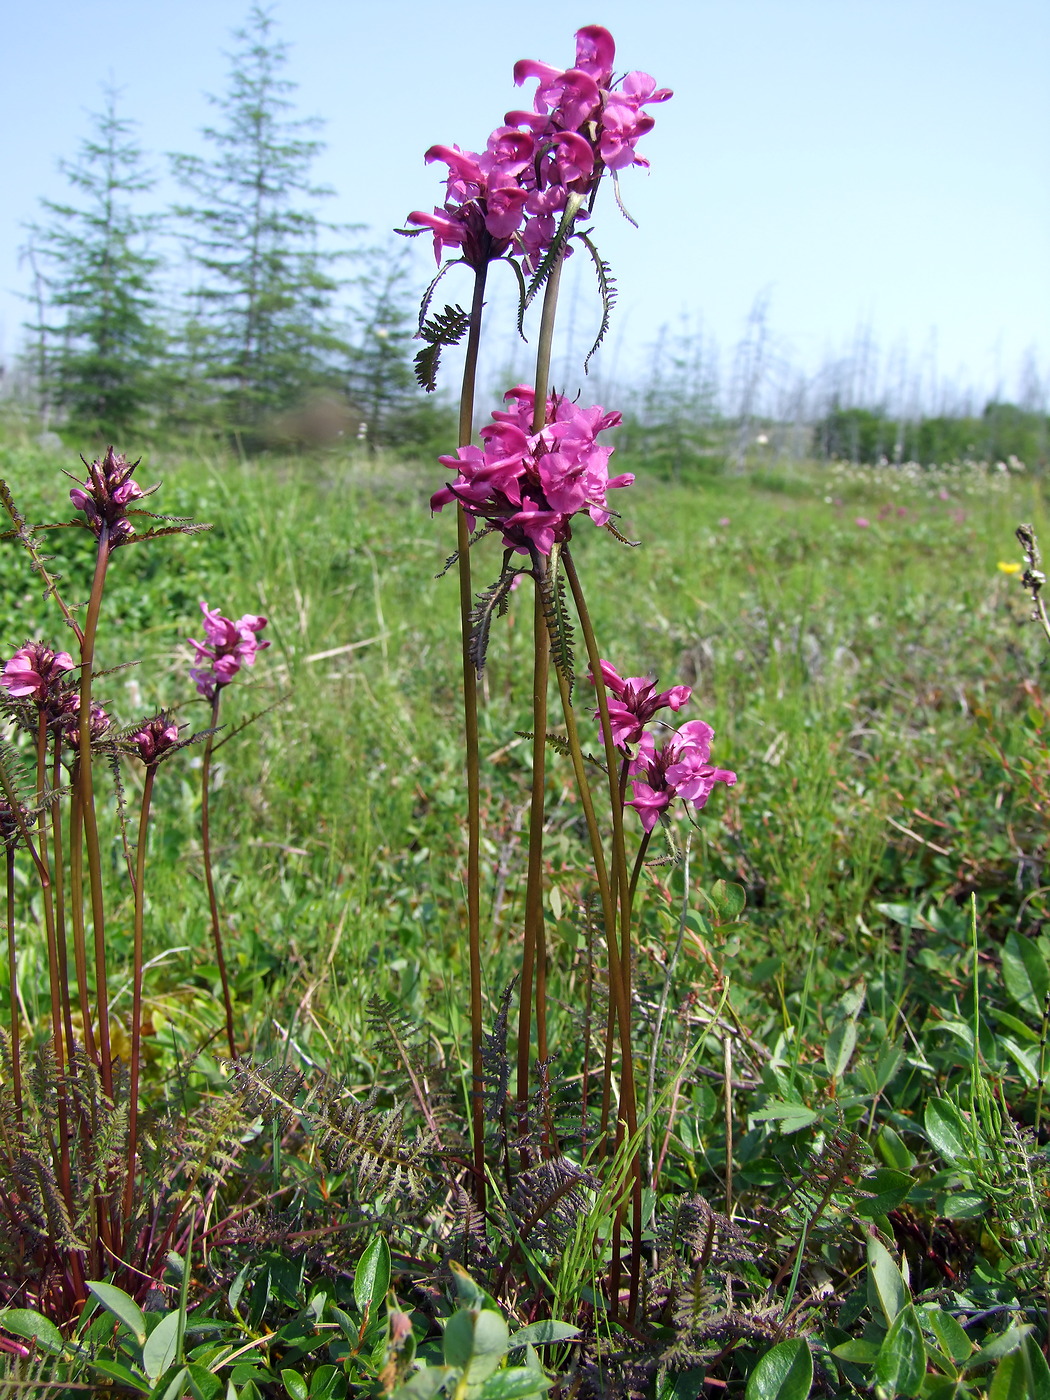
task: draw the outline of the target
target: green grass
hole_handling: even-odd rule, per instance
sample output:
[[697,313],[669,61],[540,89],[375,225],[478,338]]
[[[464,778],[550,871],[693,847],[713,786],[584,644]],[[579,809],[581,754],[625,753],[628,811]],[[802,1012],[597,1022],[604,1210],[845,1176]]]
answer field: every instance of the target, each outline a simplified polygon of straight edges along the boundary
[[[736,1203],[748,1215],[776,1196],[794,1227],[782,1194],[847,1126],[878,1151],[887,1128],[916,1151],[928,1102],[955,1095],[983,1134],[968,1168],[983,1184],[959,1187],[932,1161],[915,1205],[932,1219],[952,1215],[952,1193],[1005,1202],[1017,1187],[1004,1105],[1031,1122],[1039,1013],[999,973],[1004,939],[1039,936],[1047,909],[1041,874],[1046,842],[1044,679],[1048,655],[1018,581],[996,566],[1021,559],[1012,529],[1028,519],[1050,539],[1039,481],[961,476],[900,480],[888,474],[796,468],[677,484],[648,480],[642,462],[620,526],[636,550],[585,524],[574,542],[603,654],[621,671],[695,686],[685,718],[705,718],[716,727],[714,761],[739,773],[738,786],[713,796],[692,851],[693,878],[708,890],[721,878],[747,890],[744,919],[718,915],[694,897],[671,994],[661,1086],[687,1053],[701,1066],[660,1103],[654,1136],[666,1146],[666,1190],[720,1197],[726,1166],[720,1027],[731,1014],[741,1089],[734,1091]],[[368,997],[386,998],[425,1027],[430,1064],[458,1066],[469,1034],[461,879],[465,856],[456,577],[437,577],[454,544],[451,518],[429,516],[428,497],[441,475],[387,460],[285,459],[249,463],[189,454],[146,458],[140,480],[164,479],[156,509],[214,522],[211,534],[118,551],[104,609],[100,664],[141,663],[100,681],[98,693],[125,722],[172,703],[192,727],[207,722],[186,676],[202,598],[225,613],[265,612],[273,646],[228,693],[227,721],[266,712],[221,750],[214,839],[241,1038],[261,1055],[326,1065],[356,1088],[390,1085],[390,1066],[367,1021]],[[146,954],[153,1079],[170,1073],[174,1048],[203,1043],[220,1023],[197,836],[198,774],[187,754],[160,772],[151,842]],[[528,798],[531,626],[527,588],[495,628],[483,689],[484,965],[490,1016],[516,967],[526,855],[522,817]],[[586,938],[577,912],[589,892],[587,847],[568,762],[552,754],[548,784],[552,1036],[567,1074],[574,1072]],[[680,921],[681,869],[653,866],[639,937],[637,986],[643,1027],[653,1016]],[[60,639],[17,553],[0,554],[0,626],[5,656],[31,635]],[[0,450],[2,473],[31,520],[64,518],[60,462],[12,444]],[[86,597],[90,578],[80,532],[60,532],[54,548],[70,597]],[[27,1006],[38,1035],[47,1013],[41,951],[28,924],[23,935]],[[130,901],[110,926],[114,983],[127,980]],[[479,589],[500,573],[499,542],[483,539],[472,556]],[[973,1054],[995,1092],[979,1111],[971,1103]],[[1001,1286],[989,1273],[1023,1247],[997,1239],[981,1287]],[[121,879],[119,840],[110,828],[110,877]],[[976,896],[978,947],[970,947],[970,895]],[[827,1268],[846,1268],[831,1244],[820,1244]],[[963,1223],[969,1250],[984,1248],[979,1231]],[[911,1288],[937,1283],[927,1261]],[[845,1035],[857,1049],[838,1062]]]

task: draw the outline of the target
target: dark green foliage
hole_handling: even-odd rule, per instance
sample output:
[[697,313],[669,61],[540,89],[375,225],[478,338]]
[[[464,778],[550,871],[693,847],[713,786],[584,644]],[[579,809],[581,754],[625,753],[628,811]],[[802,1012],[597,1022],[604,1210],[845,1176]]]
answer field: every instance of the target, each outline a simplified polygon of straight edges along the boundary
[[193,198],[176,209],[196,274],[182,344],[183,367],[193,393],[220,407],[232,428],[258,430],[267,413],[296,405],[313,392],[339,383],[333,365],[347,350],[333,323],[332,300],[338,284],[329,271],[334,256],[319,248],[324,226],[314,209],[317,199],[328,192],[310,182],[310,165],[323,147],[310,133],[319,123],[289,116],[293,83],[281,75],[287,60],[287,45],[275,38],[272,13],[255,4],[243,29],[237,31],[227,93],[213,100],[222,122],[202,132],[214,151],[211,157],[173,155],[173,173]]
[[1050,422],[1044,414],[1026,410],[1011,404],[990,401],[980,418],[960,416],[931,416],[912,421],[898,419],[881,410],[862,408],[834,408],[815,425],[813,436],[814,453],[820,457],[864,463],[916,461],[923,465],[969,460],[995,462],[1015,457],[1032,467],[1046,463]]
[[52,409],[81,434],[117,440],[148,419],[158,400],[166,342],[160,324],[155,286],[160,261],[149,252],[149,235],[156,230],[157,219],[134,212],[133,198],[151,189],[154,181],[143,169],[142,153],[133,138],[133,123],[117,115],[117,92],[107,89],[105,110],[93,116],[93,135],[83,142],[77,160],[60,165],[80,201],[73,204],[41,200],[48,222],[30,227],[27,253],[36,278],[37,321],[29,327],[32,339],[28,357],[45,417]]
[[442,348],[454,346],[459,343],[469,326],[469,315],[459,306],[446,305],[444,311],[421,322],[418,335],[427,342],[426,347],[417,353],[414,363],[416,378],[420,386],[428,392],[433,392],[436,387],[436,377]]
[[[416,379],[423,388],[432,389],[438,350],[432,340],[433,363],[430,370],[430,384],[424,383],[418,366],[425,351],[416,356],[414,376],[410,348],[416,333],[415,304],[418,298],[413,274],[413,249],[387,246],[362,255],[364,269],[351,282],[356,294],[352,312],[353,329],[348,366],[347,389],[350,401],[363,421],[358,435],[370,448],[397,447],[429,436],[434,411],[416,390]],[[427,340],[433,323],[428,322],[421,335]]]

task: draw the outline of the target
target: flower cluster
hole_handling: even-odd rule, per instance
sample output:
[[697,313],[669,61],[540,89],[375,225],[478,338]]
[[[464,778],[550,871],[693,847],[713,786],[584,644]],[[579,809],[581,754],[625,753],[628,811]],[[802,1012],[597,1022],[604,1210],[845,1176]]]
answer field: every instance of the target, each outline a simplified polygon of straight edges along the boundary
[[269,641],[259,640],[256,634],[267,625],[267,619],[262,616],[247,614],[235,621],[222,616],[217,609],[209,609],[205,602],[201,606],[204,617],[205,643],[190,639],[190,643],[195,649],[199,666],[190,670],[191,677],[195,682],[199,693],[208,701],[213,701],[219,689],[229,684],[242,666],[253,666],[257,652],[269,646]]
[[147,766],[155,764],[179,743],[179,727],[166,714],[161,714],[148,721],[136,732],[131,736],[131,742],[137,746],[141,759]]
[[88,466],[88,480],[70,490],[70,498],[75,508],[85,514],[87,526],[97,538],[101,537],[103,526],[107,527],[107,537],[111,549],[126,543],[134,537],[136,531],[126,516],[130,503],[148,496],[152,491],[145,491],[131,478],[140,461],[130,462],[110,446],[102,459],[97,459]]
[[569,539],[571,517],[585,509],[596,524],[605,525],[613,514],[606,503],[606,491],[630,485],[635,478],[629,473],[609,479],[608,462],[614,448],[596,444],[597,433],[620,424],[620,415],[595,406],[585,410],[561,395],[553,394],[547,399],[545,425],[537,434],[532,432],[535,396],[531,387],[520,385],[506,393],[511,409],[493,412],[493,421],[480,430],[484,447],[461,446],[455,455],[440,457],[441,464],[460,473],[455,480],[432,495],[431,508],[436,511],[457,500],[462,503],[472,526],[478,516],[499,526],[506,546],[519,552],[549,554],[554,543]]
[[[67,677],[76,667],[70,653],[54,651],[41,642],[30,642],[18,650],[6,663],[0,673],[0,683],[13,698],[31,699],[46,718],[47,723],[56,727],[66,741],[76,746],[79,742],[80,693],[76,683]],[[112,725],[109,715],[98,702],[91,701],[90,737],[92,741],[100,739]]]
[[[711,766],[709,759],[714,730],[703,721],[688,721],[672,733],[658,750],[652,733],[644,727],[663,707],[677,712],[687,703],[692,693],[688,686],[677,686],[657,694],[655,681],[648,677],[621,678],[609,662],[602,660],[599,667],[609,695],[608,706],[613,743],[625,753],[632,782],[632,797],[624,804],[637,810],[645,832],[650,832],[675,797],[691,802],[696,810],[702,810],[717,782],[732,786],[736,781],[736,773]],[[637,745],[632,755],[630,745]]]
[[6,662],[0,675],[0,684],[15,698],[30,697],[40,706],[45,706],[58,694],[66,674],[74,669],[75,663],[68,652],[56,652],[39,642],[31,642],[22,647]]
[[654,118],[643,110],[647,104],[665,101],[672,94],[643,72],[630,72],[617,90],[611,87],[616,45],[607,30],[595,25],[578,30],[575,66],[565,71],[530,59],[515,64],[514,82],[539,79],[532,111],[512,111],[490,137],[483,153],[464,151],[457,147],[433,146],[426,152],[426,161],[443,161],[449,168],[445,206],[430,214],[414,211],[408,222],[433,229],[438,262],[444,248],[460,248],[465,261],[476,269],[513,246],[530,270],[535,269],[554,239],[559,220],[574,194],[582,207],[604,172],[648,163],[634,151],[637,142],[654,124]]

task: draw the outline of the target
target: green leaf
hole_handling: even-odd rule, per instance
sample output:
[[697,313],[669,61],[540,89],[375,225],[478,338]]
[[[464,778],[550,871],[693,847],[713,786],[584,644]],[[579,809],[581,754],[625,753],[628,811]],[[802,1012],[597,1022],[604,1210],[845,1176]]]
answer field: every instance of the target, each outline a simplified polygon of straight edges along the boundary
[[1030,1400],[1050,1400],[1050,1367],[1034,1336],[1030,1335],[1025,1341],[1021,1354],[1024,1360],[1027,1385],[1027,1394]]
[[813,1379],[813,1361],[807,1342],[799,1337],[779,1343],[761,1357],[748,1379],[744,1400],[806,1400],[811,1390]]
[[917,906],[908,904],[894,903],[875,903],[876,910],[887,918],[909,929],[922,927],[924,922]]
[[876,1142],[876,1148],[885,1163],[890,1167],[903,1172],[909,1172],[914,1168],[917,1159],[907,1147],[901,1137],[890,1125],[886,1124],[882,1128]]
[[60,1332],[53,1322],[34,1310],[22,1308],[5,1308],[0,1311],[0,1327],[15,1336],[36,1342],[42,1350],[58,1355],[65,1351],[66,1345]]
[[1024,1357],[1018,1353],[1013,1353],[1002,1358],[997,1367],[987,1391],[987,1400],[1030,1400]]
[[513,1350],[528,1344],[536,1346],[570,1340],[580,1335],[580,1329],[563,1321],[550,1319],[540,1321],[524,1326],[511,1336],[508,1349]]
[[909,1302],[899,1311],[882,1343],[875,1365],[874,1376],[875,1383],[890,1395],[917,1396],[926,1372],[926,1349],[916,1310]]
[[941,1213],[953,1219],[976,1219],[985,1214],[988,1208],[988,1200],[979,1193],[971,1192],[948,1193],[941,1203],[942,1209]]
[[874,1342],[863,1339],[855,1339],[839,1345],[832,1349],[832,1354],[838,1358],[851,1363],[865,1365],[873,1365],[879,1354],[879,1345]]
[[953,1162],[969,1157],[966,1125],[956,1105],[946,1098],[928,1099],[924,1115],[924,1124],[927,1137],[931,1144],[946,1161]]
[[360,1312],[373,1314],[386,1294],[389,1287],[391,1270],[390,1252],[385,1238],[379,1234],[369,1243],[357,1265],[354,1278],[354,1295],[356,1306]]
[[867,1255],[870,1277],[874,1285],[878,1301],[888,1325],[892,1325],[901,1310],[910,1303],[910,1294],[903,1277],[894,1259],[878,1239],[871,1237],[868,1242]]
[[1050,988],[1050,970],[1035,940],[1024,937],[1012,930],[1006,937],[1002,950],[1001,961],[1004,983],[1011,998],[1034,1018],[1041,1018]]
[[309,1394],[310,1400],[331,1400],[338,1384],[342,1380],[342,1376],[335,1366],[328,1364],[322,1364],[316,1368],[311,1377],[310,1382]]
[[191,1393],[195,1400],[218,1400],[222,1389],[222,1381],[220,1377],[212,1373],[204,1366],[191,1363],[186,1369]]
[[87,1286],[103,1306],[123,1323],[141,1345],[146,1341],[146,1325],[144,1315],[133,1299],[120,1289],[107,1283],[88,1281]]
[[282,1369],[280,1373],[282,1382],[291,1400],[308,1400],[308,1387],[301,1374],[290,1369]]
[[479,1393],[479,1400],[523,1400],[523,1397],[544,1395],[553,1383],[546,1376],[531,1369],[522,1367],[516,1367],[498,1371],[486,1380]]
[[856,1021],[846,1020],[835,1027],[828,1037],[824,1050],[824,1061],[829,1074],[833,1080],[839,1079],[846,1069],[856,1047],[857,1037]]
[[136,1375],[127,1367],[115,1361],[98,1358],[91,1362],[92,1369],[118,1380],[122,1383],[145,1394],[149,1393],[151,1386],[141,1375]]
[[878,1168],[861,1182],[863,1190],[874,1193],[869,1197],[858,1197],[854,1203],[854,1209],[859,1216],[870,1219],[896,1209],[908,1195],[916,1183],[910,1174],[889,1168]]
[[154,1384],[176,1360],[180,1319],[178,1310],[164,1315],[143,1344],[142,1355],[143,1369]]
[[445,1364],[464,1371],[472,1360],[474,1345],[474,1321],[477,1314],[467,1309],[459,1309],[449,1318],[445,1325],[443,1339],[443,1355]]
[[1031,1324],[1012,1325],[1004,1332],[994,1337],[969,1359],[964,1369],[968,1372],[979,1369],[983,1366],[1019,1351],[1025,1340],[1032,1331]]
[[227,1297],[228,1303],[232,1312],[236,1312],[252,1264],[248,1263],[241,1268],[230,1286]]
[[973,1350],[973,1343],[956,1319],[949,1314],[939,1309],[930,1309],[926,1314],[926,1320],[941,1350],[954,1362],[961,1363],[969,1357]]
[[170,1376],[163,1375],[151,1393],[150,1400],[182,1400],[189,1378],[189,1372],[188,1367],[182,1366]]
[[776,1121],[781,1122],[783,1131],[786,1135],[801,1130],[817,1120],[817,1112],[799,1103],[790,1103],[773,1099],[763,1108],[758,1110],[751,1115],[755,1122]]
[[485,1380],[497,1369],[507,1352],[509,1340],[509,1329],[503,1315],[488,1309],[477,1312],[474,1328],[473,1353],[468,1369],[468,1380],[471,1385],[477,1385]]
[[417,1371],[393,1393],[391,1400],[430,1400],[455,1373],[451,1368],[444,1366],[428,1366]]
[[1039,1033],[1023,1021],[997,1008],[993,1014],[997,1023],[1021,1038],[1035,1044],[1039,1042]]
[[718,879],[705,894],[720,922],[732,922],[739,919],[746,907],[746,892],[741,885]]

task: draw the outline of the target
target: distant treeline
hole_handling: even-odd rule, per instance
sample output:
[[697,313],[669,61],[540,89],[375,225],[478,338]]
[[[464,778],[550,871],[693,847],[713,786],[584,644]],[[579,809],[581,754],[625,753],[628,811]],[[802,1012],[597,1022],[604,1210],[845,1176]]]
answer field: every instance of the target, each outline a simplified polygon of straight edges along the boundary
[[980,416],[933,416],[909,422],[873,408],[837,408],[827,412],[813,430],[813,452],[816,457],[843,459],[859,463],[915,461],[924,464],[970,460],[996,462],[1015,457],[1029,466],[1047,465],[1050,422],[1046,414],[1023,409],[1010,403],[989,402]]

